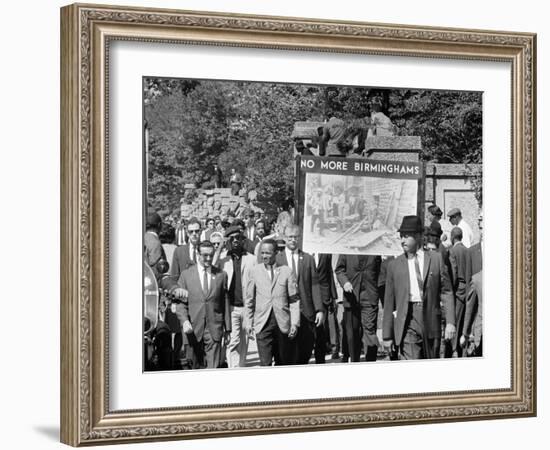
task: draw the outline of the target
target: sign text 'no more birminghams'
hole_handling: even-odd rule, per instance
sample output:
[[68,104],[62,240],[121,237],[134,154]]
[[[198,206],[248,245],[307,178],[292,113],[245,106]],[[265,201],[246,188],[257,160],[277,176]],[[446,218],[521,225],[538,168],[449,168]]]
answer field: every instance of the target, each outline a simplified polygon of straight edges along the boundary
[[349,158],[347,159],[338,159],[327,157],[300,157],[300,171],[305,172],[309,172],[358,176],[366,176],[396,178],[419,179],[421,175],[420,163],[413,162],[370,160]]

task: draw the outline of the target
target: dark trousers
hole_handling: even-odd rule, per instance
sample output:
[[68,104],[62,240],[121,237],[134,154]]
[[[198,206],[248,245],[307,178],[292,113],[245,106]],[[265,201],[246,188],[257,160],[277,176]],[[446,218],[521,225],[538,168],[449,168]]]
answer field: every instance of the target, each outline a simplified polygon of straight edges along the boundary
[[325,319],[323,323],[318,327],[314,327],[315,335],[315,342],[314,347],[315,363],[320,364],[325,363],[326,356],[327,352],[331,352],[330,339],[330,333],[328,321],[328,312],[327,308],[324,308],[325,315]]
[[378,346],[378,339],[376,334],[378,311],[378,304],[363,302],[360,307],[344,308],[343,324],[346,346],[351,362],[356,362],[360,361],[361,348],[365,348],[365,361],[376,361]]
[[293,364],[296,356],[295,349],[295,345],[294,341],[288,338],[288,335],[281,332],[278,325],[273,311],[271,311],[269,318],[261,331],[256,336],[258,350],[261,366],[271,366],[273,360],[276,365],[288,365]]
[[353,307],[351,308],[344,308],[342,324],[343,326],[343,348],[344,357],[349,355],[351,362],[360,362],[361,346],[361,336],[362,332],[361,327],[361,312],[359,307]]
[[315,345],[317,332],[314,322],[309,321],[305,316],[301,315],[300,324],[296,338],[296,358],[295,360],[296,364],[308,364],[312,354]]
[[210,368],[219,368],[221,361],[221,341],[214,341],[211,336],[208,326],[206,326],[201,340],[199,342],[194,334],[194,333],[187,334],[189,345],[188,349],[189,353],[187,356],[192,362],[192,369]]
[[365,361],[376,361],[379,343],[377,335],[377,323],[379,307],[377,299],[376,303],[361,302],[361,324],[363,332],[363,346],[365,353]]
[[422,303],[417,303],[409,302],[407,317],[404,330],[405,334],[400,345],[400,351],[403,359],[426,359],[439,358],[440,346],[440,338],[428,338],[425,334],[424,330],[423,309]]
[[462,334],[464,326],[465,310],[465,300],[457,296],[455,306],[455,316],[456,334],[455,338],[452,343],[453,347],[457,354],[457,357],[462,357],[467,355],[463,354],[463,350],[459,343],[459,339]]

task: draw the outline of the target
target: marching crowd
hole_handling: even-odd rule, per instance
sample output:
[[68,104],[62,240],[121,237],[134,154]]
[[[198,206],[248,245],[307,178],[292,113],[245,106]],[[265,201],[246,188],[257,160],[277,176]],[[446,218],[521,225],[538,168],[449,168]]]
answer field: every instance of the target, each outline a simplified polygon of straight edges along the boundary
[[[246,367],[249,340],[256,339],[260,366],[308,364],[313,357],[316,363],[325,363],[327,358],[344,362],[366,360],[480,356],[482,352],[482,257],[481,242],[473,244],[473,232],[456,207],[448,212],[451,229],[441,227],[443,212],[434,204],[428,209],[431,219],[425,228],[418,216],[404,216],[399,231],[404,253],[399,256],[308,254],[299,248],[300,228],[293,224],[290,213],[282,212],[273,227],[260,215],[249,210],[244,213],[244,220],[234,217],[200,220],[192,218],[176,227],[167,226],[156,213],[148,213],[144,243],[144,260],[154,271],[162,293],[156,329],[148,331],[146,338],[154,350],[146,361],[146,370],[196,368]],[[479,217],[480,234],[483,220]]]

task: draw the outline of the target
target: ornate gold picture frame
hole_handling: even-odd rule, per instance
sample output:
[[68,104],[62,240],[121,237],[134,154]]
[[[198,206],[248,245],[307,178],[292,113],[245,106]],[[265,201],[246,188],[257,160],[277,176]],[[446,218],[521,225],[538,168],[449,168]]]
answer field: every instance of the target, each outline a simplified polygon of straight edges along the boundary
[[[536,412],[536,137],[536,38],[535,34],[303,19],[75,4],[61,9],[61,378],[61,441],[74,446],[129,442],[321,430],[452,421],[534,416]],[[348,398],[333,398],[251,403],[118,411],[111,409],[109,399],[109,183],[109,60],[110,45],[116,41],[154,42],[164,44],[200,44],[246,48],[291,50],[438,59],[505,62],[511,65],[511,118],[502,128],[511,130],[511,281],[511,384],[509,388]]]

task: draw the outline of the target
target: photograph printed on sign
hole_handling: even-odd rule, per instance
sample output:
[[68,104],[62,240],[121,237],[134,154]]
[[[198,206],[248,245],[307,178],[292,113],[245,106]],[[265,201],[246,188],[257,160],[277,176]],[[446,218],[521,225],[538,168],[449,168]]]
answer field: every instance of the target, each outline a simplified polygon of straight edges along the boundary
[[305,207],[301,208],[304,212],[303,221],[303,251],[313,253],[324,253],[328,247],[334,254],[355,254],[389,256],[396,256],[404,252],[398,230],[404,216],[417,214],[417,202],[418,180],[421,174],[419,164],[376,161],[367,162],[356,158],[349,158],[338,165],[332,165],[328,158],[315,160],[300,158],[300,170],[306,169],[306,188],[302,200]]
[[418,359],[482,357],[482,99],[482,92],[169,78],[143,77],[144,157],[143,210],[143,371],[222,369]]

